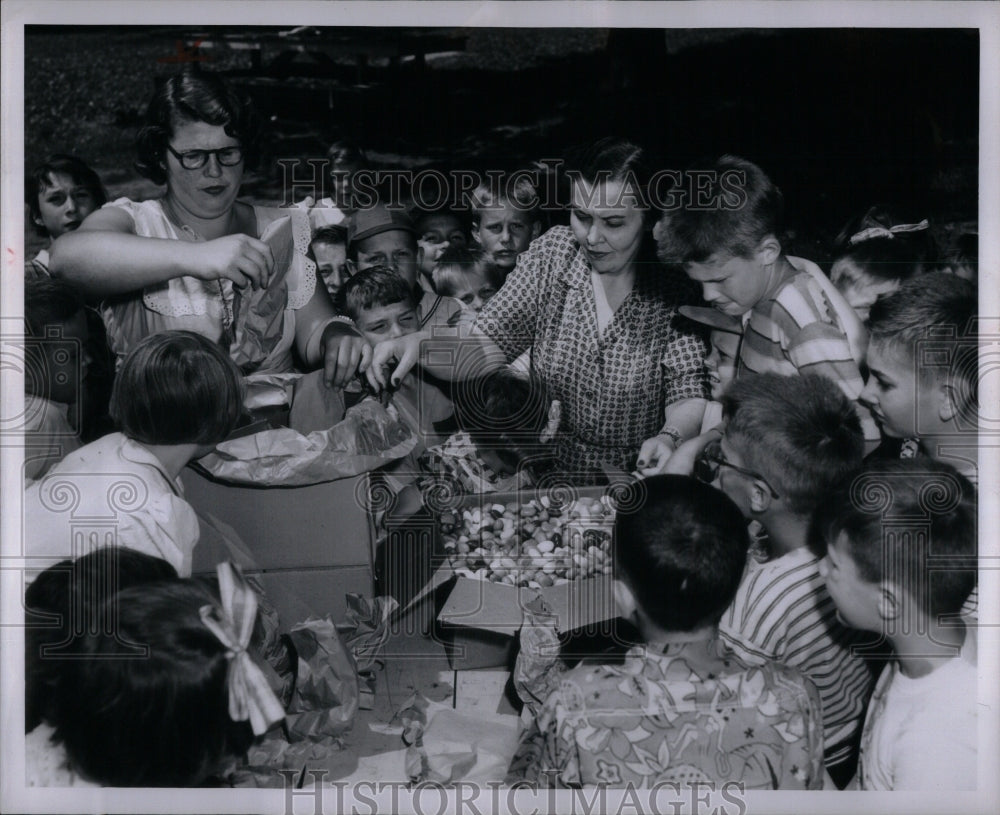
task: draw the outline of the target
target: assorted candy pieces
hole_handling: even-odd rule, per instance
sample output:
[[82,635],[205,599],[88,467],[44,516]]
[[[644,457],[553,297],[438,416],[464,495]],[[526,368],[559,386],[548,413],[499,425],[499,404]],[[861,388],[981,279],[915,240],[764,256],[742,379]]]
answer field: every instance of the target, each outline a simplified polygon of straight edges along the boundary
[[596,498],[583,497],[564,503],[543,496],[523,504],[514,503],[486,505],[443,514],[440,519],[443,547],[447,562],[456,574],[469,578],[534,588],[542,588],[570,581],[612,573],[611,546],[614,511],[612,500],[607,496]]

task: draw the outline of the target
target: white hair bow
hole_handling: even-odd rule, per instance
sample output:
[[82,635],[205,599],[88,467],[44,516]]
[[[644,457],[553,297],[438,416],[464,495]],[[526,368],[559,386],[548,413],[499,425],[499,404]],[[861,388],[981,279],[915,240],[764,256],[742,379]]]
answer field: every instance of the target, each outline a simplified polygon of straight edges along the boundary
[[200,608],[201,620],[226,648],[229,661],[227,684],[229,692],[229,715],[233,721],[249,721],[254,734],[259,736],[284,717],[284,709],[269,685],[263,673],[247,652],[257,612],[257,597],[236,566],[228,561],[217,565],[221,606],[205,605]]
[[849,244],[854,245],[875,238],[887,238],[892,239],[895,234],[922,231],[929,228],[929,221],[925,219],[915,224],[901,224],[889,227],[879,226],[870,227],[862,230],[850,237]]

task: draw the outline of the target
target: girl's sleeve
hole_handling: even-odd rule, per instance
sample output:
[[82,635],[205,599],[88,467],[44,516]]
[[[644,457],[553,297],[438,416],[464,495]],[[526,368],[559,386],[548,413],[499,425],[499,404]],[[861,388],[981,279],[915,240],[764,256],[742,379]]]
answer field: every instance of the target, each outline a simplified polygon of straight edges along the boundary
[[500,348],[509,363],[516,359],[533,344],[537,329],[542,291],[545,284],[546,270],[551,264],[550,242],[547,234],[532,244],[530,248],[519,256],[515,269],[509,275],[499,292],[491,298],[481,311],[475,323],[475,328],[487,336]]

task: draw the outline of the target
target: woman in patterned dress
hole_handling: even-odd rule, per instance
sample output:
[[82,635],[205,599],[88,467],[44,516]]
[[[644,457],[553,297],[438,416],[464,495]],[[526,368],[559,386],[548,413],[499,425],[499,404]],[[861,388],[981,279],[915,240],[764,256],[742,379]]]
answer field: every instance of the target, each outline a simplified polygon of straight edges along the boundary
[[[677,443],[698,433],[708,391],[702,363],[707,348],[695,327],[678,315],[678,306],[700,300],[683,275],[662,266],[655,258],[650,234],[656,213],[649,203],[648,184],[651,174],[642,149],[625,141],[606,139],[595,144],[568,173],[571,183],[571,225],[553,227],[530,245],[498,294],[482,309],[469,335],[461,340],[457,364],[442,365],[427,354],[420,362],[438,376],[463,379],[489,365],[509,363],[530,348],[532,364],[552,398],[562,404],[562,421],[556,441],[556,464],[569,480],[587,481],[604,466],[621,469],[645,468],[653,457],[666,457]],[[396,381],[419,357],[418,335],[403,340],[376,347],[368,375],[378,385],[386,384],[383,364],[395,356],[400,362],[391,377]],[[442,339],[438,336],[429,349],[440,350]]]

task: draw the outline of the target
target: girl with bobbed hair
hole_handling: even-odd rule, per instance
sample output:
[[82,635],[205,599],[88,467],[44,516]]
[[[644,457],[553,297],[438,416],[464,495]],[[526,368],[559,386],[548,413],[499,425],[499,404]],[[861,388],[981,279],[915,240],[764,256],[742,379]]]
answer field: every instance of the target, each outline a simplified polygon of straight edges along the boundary
[[[200,535],[198,519],[192,506],[185,500],[179,474],[189,462],[208,453],[234,430],[240,420],[244,390],[239,370],[221,347],[199,334],[183,331],[166,331],[144,338],[126,357],[116,379],[111,398],[111,415],[120,429],[69,454],[42,479],[31,484],[25,492],[25,547],[35,561],[56,560],[81,553],[77,549],[110,536],[110,543],[166,559],[183,577],[191,575],[193,551]],[[96,527],[91,533],[80,529],[79,518],[97,518]]]
[[164,197],[144,201],[116,200],[90,215],[75,232],[60,237],[51,250],[51,273],[77,285],[88,298],[103,300],[103,315],[112,349],[121,359],[141,338],[169,329],[192,330],[225,347],[244,374],[289,372],[293,367],[293,348],[306,369],[335,366],[336,351],[326,352],[327,329],[337,320],[324,285],[317,286],[315,262],[307,256],[310,228],[308,212],[296,209],[275,209],[251,205],[238,199],[245,166],[255,156],[259,132],[253,107],[218,76],[194,67],[160,81],[146,111],[146,122],[138,137],[138,169],[153,181],[167,184]]

